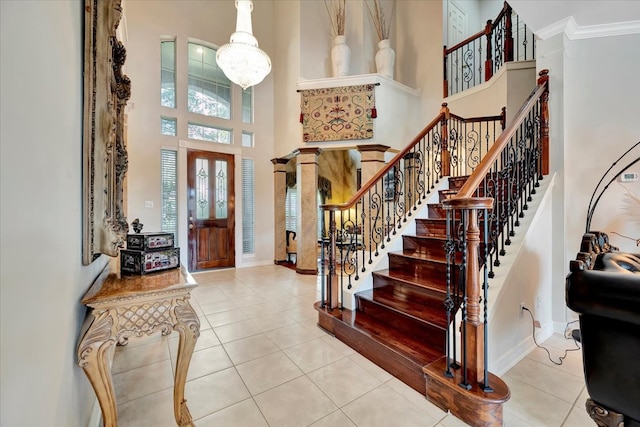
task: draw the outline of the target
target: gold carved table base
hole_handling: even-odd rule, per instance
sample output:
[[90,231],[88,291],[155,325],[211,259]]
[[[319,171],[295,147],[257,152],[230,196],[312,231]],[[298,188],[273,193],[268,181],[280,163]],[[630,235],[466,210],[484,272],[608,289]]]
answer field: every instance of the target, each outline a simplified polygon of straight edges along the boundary
[[[134,277],[119,279],[113,273],[97,291],[92,287],[82,302],[92,308],[89,324],[80,340],[77,353],[79,366],[83,368],[97,396],[103,415],[104,427],[117,427],[117,407],[108,358],[109,351],[116,343],[126,345],[131,336],[140,337],[160,333],[167,335],[174,331],[179,332],[179,343],[174,383],[174,414],[178,426],[185,427],[194,425],[184,397],[186,377],[190,361],[199,333],[200,325],[198,317],[189,302],[190,292],[196,285],[180,283],[166,286],[172,279],[179,280],[178,270],[153,276]],[[151,284],[148,289],[144,289],[147,282]]]

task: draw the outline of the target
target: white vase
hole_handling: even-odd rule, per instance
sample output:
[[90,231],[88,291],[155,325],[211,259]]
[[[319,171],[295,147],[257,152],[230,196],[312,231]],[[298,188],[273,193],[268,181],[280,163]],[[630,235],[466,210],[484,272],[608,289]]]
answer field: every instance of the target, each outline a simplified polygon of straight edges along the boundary
[[382,75],[386,76],[393,79],[394,75],[395,56],[395,52],[390,46],[390,42],[387,38],[378,42],[378,47],[379,49],[375,56],[375,60],[377,72]]
[[333,77],[339,77],[348,75],[351,52],[349,47],[346,43],[346,36],[342,35],[339,35],[334,37],[333,44],[334,44],[331,51],[331,56],[333,72]]

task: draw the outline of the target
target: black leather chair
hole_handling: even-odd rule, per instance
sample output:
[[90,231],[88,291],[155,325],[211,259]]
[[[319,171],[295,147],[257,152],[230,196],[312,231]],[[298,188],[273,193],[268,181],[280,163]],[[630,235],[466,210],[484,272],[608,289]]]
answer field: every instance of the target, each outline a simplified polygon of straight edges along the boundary
[[592,232],[585,234],[577,260],[571,261],[571,271],[566,280],[566,305],[579,314],[585,381],[590,398],[586,402],[587,410],[598,426],[624,427],[640,427],[640,256],[636,254],[613,252],[605,233]]

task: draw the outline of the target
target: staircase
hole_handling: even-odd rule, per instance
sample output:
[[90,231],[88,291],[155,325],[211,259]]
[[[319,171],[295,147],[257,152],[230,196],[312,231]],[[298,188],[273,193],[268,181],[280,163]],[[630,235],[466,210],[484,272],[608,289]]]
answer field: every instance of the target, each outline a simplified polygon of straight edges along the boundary
[[[446,237],[446,216],[441,204],[428,204],[429,218],[416,219],[416,235],[402,235],[403,247],[402,251],[388,253],[389,269],[373,272],[373,289],[356,293],[356,310],[320,311],[319,324],[365,356],[422,394],[426,393],[423,367],[444,357],[447,325],[444,303],[446,295],[446,259],[444,249]],[[440,201],[450,197],[465,183],[467,177],[449,178],[449,190],[440,190]]]
[[[459,132],[467,124],[504,122],[504,115],[465,119],[451,113],[445,103],[439,115],[403,150],[366,182],[350,200],[340,205],[323,205],[329,227],[328,269],[323,270],[321,299],[315,306],[319,313],[318,324],[363,355],[427,397],[430,402],[475,426],[502,426],[502,405],[510,397],[506,383],[488,371],[489,311],[488,281],[510,242],[543,176],[549,173],[548,105],[548,74],[542,70],[536,86],[511,123],[495,140],[484,145],[474,144],[461,149],[461,141],[475,141],[473,133]],[[415,214],[443,175],[449,177],[449,190],[439,191],[439,203],[427,205],[428,219],[416,219]],[[411,221],[415,221],[415,235],[397,235]],[[388,269],[377,271],[378,259],[388,257]],[[402,249],[390,253],[388,246],[402,238]],[[470,176],[461,176],[470,165],[475,165]],[[455,321],[457,311],[461,313],[461,324]]]

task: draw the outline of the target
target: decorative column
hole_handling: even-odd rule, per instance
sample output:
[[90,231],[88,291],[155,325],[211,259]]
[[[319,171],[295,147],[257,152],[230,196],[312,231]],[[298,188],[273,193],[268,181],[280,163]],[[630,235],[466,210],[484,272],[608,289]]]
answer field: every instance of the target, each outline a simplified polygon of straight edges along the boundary
[[[391,147],[384,145],[373,144],[369,145],[361,145],[356,147],[361,154],[361,183],[363,186],[381,170],[386,164],[384,157],[384,153]],[[369,209],[369,199],[365,197],[358,213],[360,216],[363,212],[365,215],[363,223],[362,218],[358,218],[358,223],[362,224],[362,240],[364,247],[368,249],[371,243],[370,241],[372,225],[370,216],[374,213]],[[378,221],[380,226],[382,226],[382,218],[373,218],[374,221]]]
[[317,198],[318,166],[318,157],[323,150],[315,148],[302,148],[295,151],[297,162],[296,171],[297,175],[298,207],[298,218],[296,272],[302,274],[317,274],[318,240],[318,211]]
[[361,155],[361,182],[363,184],[370,180],[385,164],[384,153],[391,147],[384,145],[372,144],[370,145],[359,145],[357,148]]
[[286,222],[285,217],[286,185],[286,165],[289,160],[282,158],[275,158],[271,160],[274,166],[274,264],[283,264],[286,260]]

